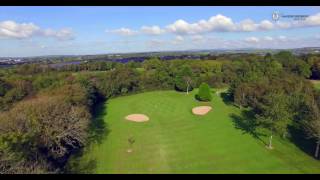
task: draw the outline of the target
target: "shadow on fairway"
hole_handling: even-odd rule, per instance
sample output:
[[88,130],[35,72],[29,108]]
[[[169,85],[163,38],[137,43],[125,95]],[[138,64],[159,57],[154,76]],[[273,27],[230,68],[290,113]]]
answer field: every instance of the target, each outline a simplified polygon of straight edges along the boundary
[[71,159],[74,161],[69,162],[67,169],[66,174],[90,174],[94,173],[97,166],[97,161],[95,159],[91,159],[85,162],[80,162],[79,158],[82,156],[83,152],[76,157],[77,158]]
[[82,158],[88,148],[89,148],[89,150],[91,145],[96,143],[101,144],[107,137],[107,136],[110,132],[110,130],[104,119],[107,113],[107,102],[101,102],[97,104],[96,104],[94,108],[92,113],[93,117],[89,127],[89,136],[88,143],[85,148],[81,149],[80,151],[73,155],[68,164],[66,169],[66,173],[73,173],[77,174],[78,173],[82,173],[86,174],[93,173],[96,168],[97,160],[95,159],[83,160]]
[[89,132],[90,130],[90,143],[94,142],[100,144],[107,136],[110,132],[110,128],[109,130],[107,123],[104,120],[105,117],[107,113],[107,102],[100,102],[100,103],[96,105],[94,109],[92,123],[91,121]]
[[249,110],[243,110],[240,115],[235,114],[231,114],[230,117],[231,117],[233,122],[236,129],[239,129],[243,131],[243,133],[247,133],[251,135],[255,138],[259,140],[265,145],[267,145],[267,144],[264,140],[259,137],[263,136],[267,136],[266,135],[257,131],[258,124],[257,124],[254,116],[254,112]]
[[289,126],[288,129],[290,134],[291,135],[287,138],[293,143],[300,149],[304,152],[308,154],[313,157],[314,156],[315,146],[315,141],[312,141],[312,139],[308,139],[304,138],[307,136],[300,130],[300,131],[296,128],[292,126]]
[[220,95],[223,101],[226,105],[233,105],[233,101],[230,93],[226,92],[221,92]]

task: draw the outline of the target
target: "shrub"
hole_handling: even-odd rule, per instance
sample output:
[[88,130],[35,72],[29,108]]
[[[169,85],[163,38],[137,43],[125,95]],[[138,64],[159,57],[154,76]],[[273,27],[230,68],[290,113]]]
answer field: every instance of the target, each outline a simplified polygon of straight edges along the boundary
[[212,99],[212,98],[209,85],[205,83],[201,83],[201,85],[200,85],[198,94],[196,94],[195,98],[200,101],[211,101]]

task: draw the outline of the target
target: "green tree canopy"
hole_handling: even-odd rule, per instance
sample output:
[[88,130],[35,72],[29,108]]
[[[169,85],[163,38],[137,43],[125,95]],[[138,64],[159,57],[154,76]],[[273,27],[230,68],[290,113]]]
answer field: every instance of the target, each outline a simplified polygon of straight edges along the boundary
[[187,92],[191,91],[193,89],[192,82],[193,74],[191,69],[190,66],[184,65],[178,72],[175,79],[175,86],[176,90],[180,91]]
[[200,100],[201,101],[210,101],[212,100],[212,96],[211,94],[209,85],[206,83],[202,83],[199,88],[199,91],[197,95],[196,93],[196,99]]

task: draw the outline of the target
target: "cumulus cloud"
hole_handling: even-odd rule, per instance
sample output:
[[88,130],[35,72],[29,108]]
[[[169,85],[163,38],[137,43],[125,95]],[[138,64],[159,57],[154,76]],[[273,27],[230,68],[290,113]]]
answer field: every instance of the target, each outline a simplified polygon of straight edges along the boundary
[[237,24],[235,24],[235,26],[234,30],[237,31],[249,32],[254,31],[262,31],[271,30],[275,28],[274,24],[271,22],[267,20],[264,20],[259,23],[255,23],[254,21],[250,19],[246,19]]
[[34,35],[40,28],[34,24],[32,23],[22,23],[20,24],[13,21],[2,21],[4,22],[0,22],[0,37],[9,38],[18,38],[16,39],[28,38]]
[[58,31],[50,29],[42,30],[44,31],[40,32],[42,34],[49,37],[54,37],[60,40],[70,40],[74,39],[74,35],[73,31],[69,28],[65,28],[65,29],[58,30]]
[[105,32],[110,32],[120,35],[125,36],[129,36],[136,35],[137,33],[137,31],[127,28],[119,28],[121,29],[108,30]]
[[287,37],[282,35],[278,37],[278,40],[283,41],[287,41]]
[[193,35],[191,38],[192,41],[195,42],[202,42],[206,39],[201,35]]
[[318,14],[312,15],[310,16],[305,19],[305,21],[302,21],[302,24],[306,26],[319,26],[320,24],[320,13],[316,13]]
[[219,14],[213,16],[206,20],[202,19],[192,23],[185,21],[187,20],[179,19],[163,28],[157,25],[149,26],[143,26],[138,30],[134,30],[127,28],[122,28],[108,31],[106,32],[110,32],[125,36],[129,36],[138,34],[141,32],[145,34],[152,35],[160,35],[166,33],[171,33],[182,36],[183,35],[201,35],[206,33],[215,32],[247,32],[266,31],[282,29],[298,28],[314,26],[320,26],[320,13],[318,13],[308,17],[304,20],[296,21],[283,21],[281,20],[274,22],[268,20],[264,20],[257,22],[251,19],[245,19],[239,22],[235,22],[229,17]]
[[214,31],[232,31],[234,28],[234,24],[231,18],[229,18],[220,14],[217,14],[219,15],[213,16],[208,20],[201,20],[195,23],[189,23],[181,19],[180,19],[171,24],[165,27],[170,32],[180,34],[194,34],[207,32]]
[[246,42],[253,43],[258,43],[260,41],[259,38],[255,37],[249,37],[245,39]]
[[7,20],[9,21],[4,21],[0,22],[0,37],[3,38],[25,39],[30,38],[36,36],[52,37],[56,38],[60,40],[69,40],[74,38],[74,35],[71,29],[51,30],[53,29],[42,29],[38,26],[32,23],[16,23],[18,22]]
[[171,42],[174,44],[179,44],[183,42],[185,40],[184,37],[183,37],[179,35],[177,36],[176,36],[174,40]]
[[250,19],[246,19],[237,23],[233,22],[233,20],[229,17],[219,14],[215,16],[213,16],[207,20],[201,20],[197,22],[193,23],[189,23],[184,20],[180,19],[171,24],[165,27],[170,32],[183,35],[186,34],[198,34],[210,32],[242,32],[261,31],[270,30],[275,28],[275,25],[271,22],[267,20],[264,20],[258,23],[257,23]]
[[[314,37],[314,35],[309,37],[290,37],[282,35],[278,36],[274,36],[256,37],[250,37],[242,39],[242,43],[243,42],[241,46],[237,46],[238,48],[242,47],[255,48],[293,48],[313,46],[319,46],[319,40]],[[239,42],[238,45],[240,44]]]
[[236,29],[239,29],[241,31],[255,31],[257,28],[257,23],[256,25],[254,21],[250,19],[247,19],[242,21],[238,24],[238,28]]
[[164,33],[166,31],[162,29],[158,26],[142,26],[141,29],[142,32],[146,34],[153,35],[159,35]]
[[255,37],[248,37],[244,39],[245,42],[253,44],[262,43],[260,44],[269,43],[277,43],[290,42],[290,41],[292,42],[297,40],[297,38],[291,38],[289,39],[288,37],[281,35],[276,37],[266,36],[261,38]]
[[318,13],[308,17],[304,20],[298,21],[282,21],[272,22],[268,20],[263,20],[259,22],[256,22],[250,19],[246,19],[239,22],[235,22],[229,17],[219,14],[211,17],[207,20],[200,20],[194,23],[190,23],[182,19],[180,19],[171,24],[167,25],[165,28],[167,32],[169,32],[181,35],[194,34],[199,34],[211,32],[243,32],[262,31],[266,31],[278,29],[284,29],[305,27],[312,26],[320,26],[320,13]]
[[267,20],[264,20],[260,22],[259,27],[260,30],[270,30],[274,29],[275,25],[271,22]]

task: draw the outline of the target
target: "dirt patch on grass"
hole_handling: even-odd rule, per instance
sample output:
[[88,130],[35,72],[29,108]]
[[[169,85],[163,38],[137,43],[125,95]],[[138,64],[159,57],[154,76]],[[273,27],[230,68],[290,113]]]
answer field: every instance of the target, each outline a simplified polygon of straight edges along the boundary
[[192,109],[192,113],[196,115],[204,115],[208,113],[210,110],[211,112],[212,107],[210,106],[197,106],[199,107],[195,107]]
[[125,119],[130,121],[139,122],[144,122],[149,121],[149,117],[143,114],[131,114],[127,116],[126,115]]

